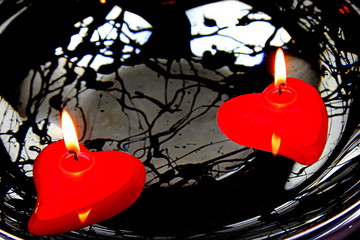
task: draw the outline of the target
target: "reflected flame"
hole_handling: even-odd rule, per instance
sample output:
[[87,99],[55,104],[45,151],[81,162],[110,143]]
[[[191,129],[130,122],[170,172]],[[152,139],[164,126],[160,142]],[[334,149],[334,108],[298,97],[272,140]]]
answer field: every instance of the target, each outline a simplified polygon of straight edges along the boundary
[[62,128],[63,136],[65,144],[66,147],[69,152],[77,153],[80,152],[80,147],[78,141],[77,135],[76,134],[76,130],[73,122],[68,112],[64,109],[62,112],[62,116],[61,118],[62,124]]
[[286,84],[286,67],[284,54],[281,48],[279,48],[276,53],[275,62],[275,87],[278,88],[282,85]]
[[271,139],[271,142],[272,152],[275,157],[278,153],[281,143],[281,139],[278,135],[277,136],[274,132]]
[[86,221],[88,217],[91,210],[92,210],[91,208],[82,212],[80,212],[78,213],[78,217],[81,223],[84,224]]

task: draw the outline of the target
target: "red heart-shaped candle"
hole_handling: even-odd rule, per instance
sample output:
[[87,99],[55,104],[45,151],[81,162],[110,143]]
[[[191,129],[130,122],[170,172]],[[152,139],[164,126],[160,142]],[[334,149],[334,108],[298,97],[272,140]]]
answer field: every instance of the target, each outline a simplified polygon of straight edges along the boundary
[[274,83],[270,85],[261,93],[248,94],[239,96],[231,99],[223,103],[220,107],[218,111],[217,121],[220,129],[228,138],[237,143],[249,147],[282,155],[305,165],[310,165],[317,161],[322,154],[327,138],[328,120],[326,108],[317,90],[309,84],[301,80],[294,78],[287,78],[285,87],[280,90]]
[[131,155],[122,152],[114,151],[90,152],[84,146],[80,145],[80,151],[77,155],[77,160],[74,159],[74,155],[70,154],[63,141],[58,141],[47,146],[37,157],[34,164],[34,181],[37,191],[37,201],[35,209],[28,224],[29,232],[35,235],[50,235],[62,233],[77,229],[102,221],[115,215],[121,212],[134,203],[142,191],[145,181],[145,170],[143,165],[138,159]]

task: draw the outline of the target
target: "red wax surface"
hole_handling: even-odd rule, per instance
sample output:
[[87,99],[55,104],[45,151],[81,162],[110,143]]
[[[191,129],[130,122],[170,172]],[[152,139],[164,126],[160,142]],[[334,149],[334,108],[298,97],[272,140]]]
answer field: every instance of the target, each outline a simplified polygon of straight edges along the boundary
[[134,203],[141,193],[145,182],[145,169],[141,161],[131,155],[122,152],[114,151],[90,152],[84,146],[80,145],[81,152],[78,155],[78,161],[74,160],[74,156],[68,153],[63,140],[51,144],[44,149],[37,157],[34,164],[34,181],[37,191],[37,201],[35,209],[28,224],[29,232],[35,235],[53,235],[71,231],[102,221],[115,215],[121,212]]
[[317,161],[321,155],[326,144],[328,125],[328,118],[325,106],[317,90],[309,84],[301,80],[293,78],[287,78],[286,86],[280,95],[274,84],[269,85],[262,93],[258,93],[242,95],[231,99],[222,104],[219,109],[217,119],[220,130],[231,140],[241,145],[265,151],[272,152],[271,140],[274,134],[281,139],[278,154],[285,156],[304,165],[310,165]]

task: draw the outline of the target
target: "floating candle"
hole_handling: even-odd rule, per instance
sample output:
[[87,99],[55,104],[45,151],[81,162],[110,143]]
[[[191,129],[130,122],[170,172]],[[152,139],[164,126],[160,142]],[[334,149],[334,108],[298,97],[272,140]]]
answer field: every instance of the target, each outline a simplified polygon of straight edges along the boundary
[[286,67],[284,57],[280,48],[276,54],[275,73],[275,83],[270,84],[262,93],[257,93],[242,95],[231,99],[223,103],[219,108],[217,119],[220,130],[231,140],[242,145],[265,151],[273,152],[274,155],[279,154],[305,165],[310,165],[317,161],[321,155],[326,144],[328,124],[328,118],[326,108],[317,90],[309,84],[301,80],[294,78],[286,78]]
[[82,145],[79,145],[71,118],[66,111],[62,113],[62,127],[65,140],[52,143],[40,152],[34,163],[34,181],[37,191],[37,204],[28,224],[29,232],[35,235],[51,235],[58,234],[81,228],[104,220],[121,212],[133,204],[140,194],[144,186],[145,180],[145,170],[141,161],[129,154],[115,151],[91,152]]

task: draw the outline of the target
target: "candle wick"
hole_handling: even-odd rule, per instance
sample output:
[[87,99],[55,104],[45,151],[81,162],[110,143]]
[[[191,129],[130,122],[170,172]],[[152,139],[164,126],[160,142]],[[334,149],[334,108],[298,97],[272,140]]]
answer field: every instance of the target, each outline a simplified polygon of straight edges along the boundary
[[74,160],[78,161],[78,157],[77,152],[71,151],[68,152],[74,156]]
[[278,92],[279,90],[279,95],[281,95],[283,91],[283,90],[285,87],[285,83],[281,83],[279,86]]

